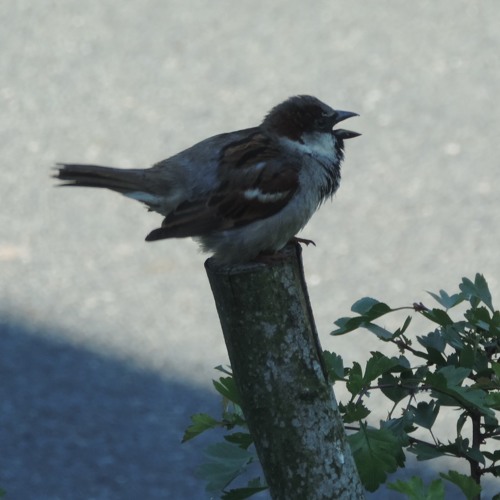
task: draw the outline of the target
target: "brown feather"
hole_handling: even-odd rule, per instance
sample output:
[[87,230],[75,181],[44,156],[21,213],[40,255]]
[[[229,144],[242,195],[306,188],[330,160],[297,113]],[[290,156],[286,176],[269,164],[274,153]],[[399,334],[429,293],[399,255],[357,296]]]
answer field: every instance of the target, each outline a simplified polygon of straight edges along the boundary
[[283,152],[277,147],[270,147],[269,139],[257,132],[251,138],[228,145],[222,152],[220,162],[220,175],[223,180],[217,191],[207,199],[188,201],[182,203],[163,220],[162,227],[151,232],[147,237],[147,241],[173,237],[202,236],[209,233],[244,226],[261,219],[272,216],[281,210],[293,196],[298,188],[298,176],[300,165],[290,160],[287,169],[283,163]]

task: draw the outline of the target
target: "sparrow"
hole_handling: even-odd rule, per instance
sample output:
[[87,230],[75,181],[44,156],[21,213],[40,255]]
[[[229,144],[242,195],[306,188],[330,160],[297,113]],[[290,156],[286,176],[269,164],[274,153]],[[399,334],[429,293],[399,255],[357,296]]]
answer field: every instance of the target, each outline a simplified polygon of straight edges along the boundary
[[60,163],[55,177],[63,181],[63,186],[81,186],[106,188],[143,203],[151,210],[165,216],[162,225],[148,234],[146,242],[169,238],[192,237],[199,242],[203,251],[212,253],[215,260],[222,264],[247,263],[262,254],[276,253],[291,240],[309,242],[295,237],[325,200],[332,197],[340,183],[340,169],[344,156],[344,140],[357,137],[359,133],[333,127],[341,121],[359,114],[352,112],[335,110],[313,96],[301,95],[291,97],[273,108],[259,126],[213,136],[198,143],[189,148],[146,169],[123,169],[93,165]]

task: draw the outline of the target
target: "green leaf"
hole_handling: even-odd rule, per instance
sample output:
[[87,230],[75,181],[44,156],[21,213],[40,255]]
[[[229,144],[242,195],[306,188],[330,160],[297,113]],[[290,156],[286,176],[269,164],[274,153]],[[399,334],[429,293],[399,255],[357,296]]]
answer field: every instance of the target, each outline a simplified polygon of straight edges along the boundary
[[428,491],[426,495],[425,500],[443,500],[445,497],[445,493],[444,486],[443,482],[437,479],[433,481],[432,481],[430,485],[429,486]]
[[213,381],[213,384],[216,390],[224,397],[235,404],[241,407],[241,399],[234,380],[233,377],[220,377],[218,381]]
[[246,449],[251,445],[252,445],[254,441],[252,436],[248,433],[244,432],[235,432],[235,433],[224,436],[224,439],[229,442],[235,444],[244,449]]
[[182,442],[185,442],[195,437],[208,429],[212,429],[217,427],[221,425],[221,423],[207,414],[200,413],[191,416],[192,423],[186,430],[182,439]]
[[204,453],[208,461],[200,466],[197,471],[200,478],[207,482],[207,490],[211,492],[221,491],[244,470],[247,465],[254,460],[254,455],[233,444],[223,442],[215,444],[209,446]]
[[362,326],[371,330],[382,338],[390,338],[392,334],[382,329],[376,325],[372,325],[371,321],[380,317],[392,311],[392,309],[386,304],[369,297],[358,300],[351,308],[352,311],[361,315],[358,317],[343,317],[334,322],[339,328],[330,333],[333,335],[341,335],[357,329]]
[[323,357],[328,374],[331,381],[340,380],[344,378],[344,369],[343,360],[341,356],[333,352],[323,351]]
[[[463,438],[459,435],[453,442],[450,442],[446,445],[439,445],[439,449],[443,452],[449,455],[453,455],[457,457],[462,457],[468,454],[471,449],[469,446],[470,440],[467,438]],[[484,462],[484,457],[481,457],[481,461]]]
[[411,364],[409,360],[403,355],[399,355],[398,359],[400,367],[401,367],[401,371],[405,371],[411,367]]
[[411,394],[418,385],[421,380],[419,377],[410,370],[403,370],[398,378],[392,373],[385,372],[378,381],[380,389],[385,396],[395,403],[397,403]]
[[346,386],[349,392],[353,395],[358,395],[361,391],[363,387],[363,380],[361,367],[358,362],[353,362],[353,364],[349,371],[348,377],[348,381],[346,382]]
[[393,336],[396,337],[402,335],[406,331],[410,324],[412,320],[412,316],[407,316],[407,317],[401,328],[399,328],[395,331]]
[[428,349],[433,349],[439,353],[443,353],[446,346],[446,342],[440,330],[436,330],[431,332],[425,336],[421,337],[417,337],[417,339],[420,344]]
[[475,280],[474,284],[479,296],[484,304],[493,312],[494,308],[492,302],[492,297],[486,280],[482,274],[476,273]]
[[432,400],[429,402],[419,402],[416,408],[414,408],[414,420],[415,424],[427,429],[431,429],[436,419],[440,409],[440,405],[436,401]]
[[431,310],[422,310],[421,312],[423,316],[432,321],[440,325],[441,326],[445,326],[452,325],[453,321],[445,311],[441,309],[435,308]]
[[464,300],[463,294],[453,294],[451,297],[448,293],[441,289],[438,295],[428,291],[429,294],[441,305],[447,310],[454,307],[460,303]]
[[486,400],[486,404],[494,410],[500,411],[500,393],[498,392],[492,393],[494,392],[487,394]]
[[405,410],[402,417],[394,419],[389,419],[380,423],[381,428],[388,430],[399,440],[402,446],[407,447],[409,446],[409,440],[408,433],[412,432],[416,429],[413,425],[413,420],[414,416],[412,410]]
[[400,365],[400,361],[396,357],[389,358],[379,352],[375,351],[376,352],[371,352],[372,357],[368,360],[363,378],[363,384],[366,386],[383,374],[389,371],[393,368]]
[[236,426],[240,426],[245,427],[247,426],[246,421],[243,414],[241,408],[235,404],[235,411],[224,411],[223,416],[222,425],[228,429],[231,429]]
[[386,486],[390,489],[397,491],[406,495],[409,500],[444,500],[445,496],[444,484],[442,480],[436,479],[426,488],[421,478],[416,476],[414,476],[406,481],[399,480],[393,483],[390,483]]
[[434,445],[429,444],[425,443],[417,443],[412,445],[409,451],[415,454],[418,461],[423,461],[436,458],[441,457],[445,455],[445,453],[439,449]]
[[344,317],[340,318],[333,323],[340,328],[331,332],[331,335],[342,335],[351,331],[358,329],[365,321],[364,317],[360,316],[361,317]]
[[409,395],[411,391],[410,389],[400,386],[403,382],[402,378],[403,374],[399,377],[396,377],[394,374],[386,372],[381,376],[379,380],[379,384],[381,388],[382,393],[388,398],[395,403],[397,403]]
[[434,397],[436,397],[441,405],[452,406],[461,406],[467,409],[480,411],[484,416],[494,417],[494,413],[488,406],[487,394],[484,390],[467,387],[461,387],[461,384],[470,372],[468,368],[459,368],[452,366],[447,366],[434,373],[428,373],[426,377],[426,383],[432,388]]
[[486,281],[483,275],[477,273],[473,284],[468,278],[462,278],[462,282],[459,286],[460,290],[466,295],[469,301],[474,308],[478,305],[479,301],[482,301],[491,311],[495,311],[492,302],[492,298]]
[[480,485],[475,482],[471,477],[459,473],[451,469],[448,473],[440,473],[441,477],[451,482],[459,487],[465,495],[467,500],[473,500],[476,496],[480,494],[481,490]]
[[491,365],[491,367],[495,374],[497,378],[500,378],[500,362],[492,362]]
[[483,454],[479,449],[475,448],[468,448],[466,451],[466,457],[469,458],[474,461],[483,465],[485,465],[485,458]]
[[365,418],[370,414],[370,410],[365,407],[361,401],[355,402],[351,401],[345,405],[339,402],[339,409],[342,415],[342,419],[345,424],[359,421]]
[[457,322],[452,325],[447,326],[440,329],[444,340],[448,344],[452,347],[457,350],[461,350],[464,345],[462,337],[462,333],[464,330],[467,322]]
[[427,352],[427,356],[422,356],[429,361],[429,362],[438,366],[445,366],[447,363],[447,361],[443,354],[446,346],[446,342],[440,330],[436,330],[423,337],[417,336],[418,342],[425,347]]
[[365,322],[360,325],[360,326],[368,330],[382,340],[389,340],[393,337],[393,333],[386,329],[370,322]]
[[373,304],[366,312],[365,310],[364,316],[369,320],[373,320],[378,318],[393,311],[387,304],[381,302],[377,302],[379,303]]
[[474,366],[476,357],[476,351],[471,345],[467,345],[460,351],[459,360],[460,366],[471,370]]
[[242,488],[232,489],[221,496],[221,500],[243,500],[252,496],[267,489],[269,487],[261,482],[260,478],[256,478],[248,482],[247,486]]
[[437,373],[443,374],[449,386],[460,386],[462,383],[470,373],[471,370],[468,368],[449,366],[447,366],[440,369]]
[[500,311],[496,310],[493,314],[490,323],[490,334],[497,336],[497,337],[500,336]]
[[392,433],[384,429],[378,429],[368,428],[366,424],[361,424],[360,431],[348,436],[348,440],[352,451],[361,480],[365,488],[369,491],[375,491],[379,485],[385,482],[388,474],[394,472],[398,466],[403,466],[405,459],[400,442]]
[[492,452],[485,451],[483,452],[485,457],[494,462],[496,462],[500,460],[500,449],[498,449]]
[[469,309],[465,314],[466,319],[474,326],[478,329],[483,330],[490,332],[490,324],[492,323],[492,319],[489,312],[487,308],[481,306],[473,309]]
[[[380,311],[380,315],[385,314],[391,311],[391,309],[388,305],[381,302],[373,298],[369,297],[365,297],[355,302],[351,307],[351,311],[358,313],[360,315],[366,316],[374,313],[370,313],[370,311],[378,310]],[[379,309],[373,309],[377,307]],[[374,317],[370,318],[374,320]]]
[[[484,419],[484,430],[487,432],[494,432],[498,431],[499,425],[498,419],[494,417],[485,416]],[[500,440],[500,437],[493,437],[492,439]]]

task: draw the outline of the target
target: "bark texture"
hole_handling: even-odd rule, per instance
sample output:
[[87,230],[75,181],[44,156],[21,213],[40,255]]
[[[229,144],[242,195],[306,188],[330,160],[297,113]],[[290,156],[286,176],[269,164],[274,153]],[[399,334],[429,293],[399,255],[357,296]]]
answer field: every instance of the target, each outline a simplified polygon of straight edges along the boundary
[[347,441],[332,389],[323,367],[322,353],[311,309],[302,266],[300,245],[289,245],[282,252],[282,258],[266,263],[252,263],[234,266],[219,266],[210,258],[205,264],[214,296],[236,384],[241,394],[243,410],[273,499],[302,500],[363,499],[364,493]]

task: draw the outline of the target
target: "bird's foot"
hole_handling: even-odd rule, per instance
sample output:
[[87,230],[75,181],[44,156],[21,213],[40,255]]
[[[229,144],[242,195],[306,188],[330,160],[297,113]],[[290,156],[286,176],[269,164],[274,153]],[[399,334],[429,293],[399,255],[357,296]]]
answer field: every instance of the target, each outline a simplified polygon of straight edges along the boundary
[[297,237],[293,237],[290,241],[290,242],[295,243],[304,244],[308,247],[311,243],[314,246],[316,246],[315,242],[312,240]]

